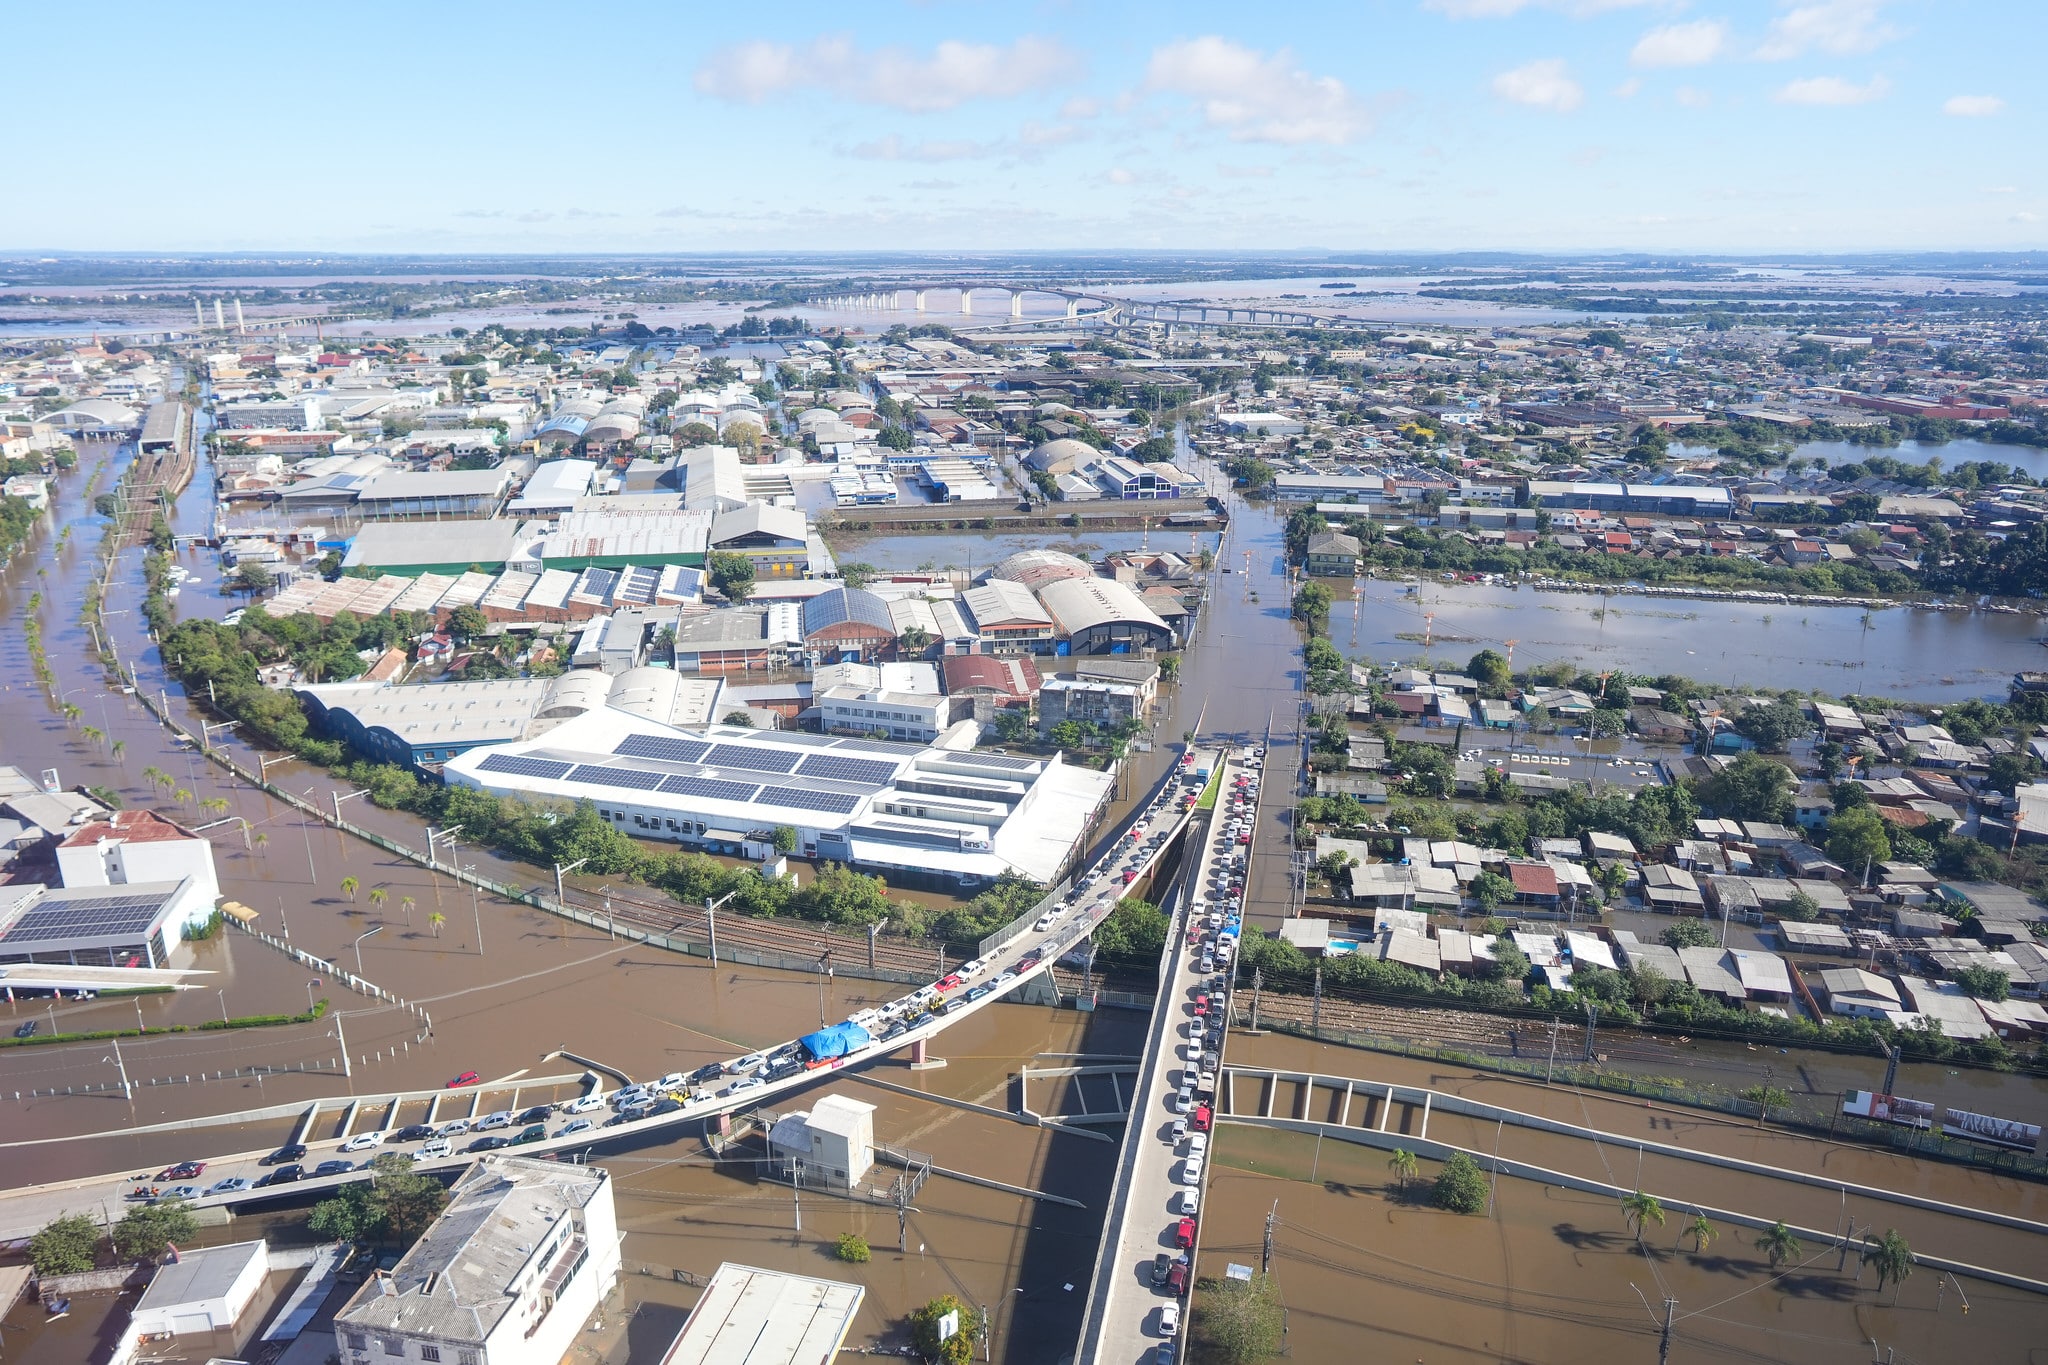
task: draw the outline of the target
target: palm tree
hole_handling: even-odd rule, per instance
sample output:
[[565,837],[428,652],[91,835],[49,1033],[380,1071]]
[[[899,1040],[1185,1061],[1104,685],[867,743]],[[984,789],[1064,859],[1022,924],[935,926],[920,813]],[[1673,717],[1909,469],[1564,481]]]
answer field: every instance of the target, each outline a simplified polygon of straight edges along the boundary
[[253,844],[255,849],[260,851],[267,847],[269,840],[269,836],[264,832],[258,832],[253,837]]
[[179,786],[172,793],[172,799],[177,805],[182,805],[192,800],[194,793],[190,790]]
[[1895,1229],[1888,1229],[1882,1238],[1874,1240],[1867,1239],[1862,1255],[1863,1262],[1876,1266],[1878,1277],[1877,1289],[1881,1292],[1888,1278],[1893,1283],[1896,1301],[1898,1287],[1911,1273],[1917,1259],[1905,1237]]
[[75,723],[82,714],[82,708],[76,704],[67,702],[62,704],[61,710],[67,725]]
[[1775,1270],[1780,1264],[1798,1259],[1803,1253],[1802,1244],[1786,1224],[1780,1220],[1756,1238],[1755,1247],[1766,1254],[1769,1265]]
[[441,929],[447,918],[443,913],[436,911],[429,914],[429,922],[434,931],[435,938],[439,939]]
[[340,881],[339,888],[349,899],[353,903],[360,884],[359,879],[352,875],[347,875]]
[[1636,1239],[1640,1244],[1648,1224],[1653,1222],[1661,1227],[1666,1223],[1666,1215],[1659,1199],[1638,1189],[1622,1199],[1625,1222],[1633,1228]]
[[164,770],[152,764],[145,767],[142,773],[142,778],[153,790],[162,785],[168,785],[173,781]]
[[380,907],[388,901],[388,892],[382,888],[372,888],[368,894],[369,903],[374,907]]
[[1700,1252],[1718,1236],[1717,1230],[1704,1213],[1696,1212],[1687,1226],[1683,1235],[1691,1235],[1695,1240],[1695,1252]]
[[230,803],[226,798],[217,797],[204,799],[199,803],[202,811],[215,815],[223,814],[228,810]]
[[401,909],[409,926],[411,913],[416,903],[414,897],[404,895],[401,899]]
[[97,727],[86,725],[81,728],[81,735],[90,743],[99,743],[105,739],[105,732]]
[[125,740],[115,740],[110,747],[111,756],[119,761],[124,758],[126,746]]
[[1396,1148],[1387,1160],[1388,1168],[1395,1173],[1401,1188],[1405,1190],[1409,1182],[1416,1176],[1419,1164],[1415,1155],[1405,1149]]
[[1756,1104],[1759,1110],[1759,1127],[1765,1126],[1770,1108],[1782,1108],[1790,1103],[1790,1096],[1783,1089],[1761,1084],[1749,1088],[1742,1092],[1742,1098]]

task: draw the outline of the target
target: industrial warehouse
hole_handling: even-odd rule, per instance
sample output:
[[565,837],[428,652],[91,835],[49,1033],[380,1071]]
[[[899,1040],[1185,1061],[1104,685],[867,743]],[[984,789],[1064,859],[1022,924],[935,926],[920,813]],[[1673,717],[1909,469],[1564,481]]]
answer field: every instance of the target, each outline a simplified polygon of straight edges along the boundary
[[796,852],[888,875],[892,883],[979,886],[1010,872],[1047,884],[1059,879],[1111,794],[1110,775],[1060,761],[887,741],[719,726],[686,732],[609,705],[591,709],[532,740],[472,749],[446,762],[443,780],[499,794],[590,802],[612,826],[639,837],[668,839],[702,849],[766,856],[778,826],[796,831]]

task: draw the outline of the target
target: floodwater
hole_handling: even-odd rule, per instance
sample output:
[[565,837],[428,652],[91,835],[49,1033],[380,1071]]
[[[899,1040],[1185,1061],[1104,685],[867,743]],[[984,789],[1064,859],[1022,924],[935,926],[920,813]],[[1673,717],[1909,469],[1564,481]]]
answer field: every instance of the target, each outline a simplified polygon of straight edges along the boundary
[[1672,1301],[1671,1360],[1864,1364],[1870,1361],[2035,1361],[2048,1308],[2039,1296],[1973,1279],[1957,1288],[1926,1267],[1909,1277],[1896,1298],[1833,1249],[1808,1244],[1798,1262],[1774,1275],[1747,1231],[1724,1226],[1703,1254],[1679,1235],[1686,1218],[1675,1215],[1637,1247],[1614,1200],[1508,1177],[1498,1181],[1494,1216],[1453,1214],[1427,1207],[1424,1194],[1439,1168],[1422,1161],[1414,1187],[1400,1190],[1379,1150],[1227,1125],[1219,1132],[1205,1206],[1200,1274],[1217,1278],[1232,1261],[1258,1268],[1267,1217],[1273,1216],[1273,1279],[1286,1310],[1288,1355],[1303,1360],[1584,1362],[1655,1359],[1667,1296]]
[[1502,649],[1512,639],[1517,670],[1563,659],[1590,670],[1617,669],[1652,676],[1670,673],[1733,686],[1815,689],[1830,695],[1858,694],[1940,702],[1975,697],[2002,698],[2013,673],[2048,665],[2041,619],[2033,615],[1794,604],[1763,604],[1649,596],[1538,591],[1529,587],[1425,581],[1413,586],[1396,580],[1366,580],[1360,608],[1340,581],[1332,581],[1331,638],[1346,654],[1386,665],[1429,659],[1457,667],[1482,648]]
[[2018,468],[2037,481],[2048,476],[2048,448],[1994,443],[1962,437],[1942,444],[1925,444],[1911,440],[1893,448],[1863,446],[1848,442],[1804,442],[1793,449],[1792,456],[1824,461],[1830,466],[1858,462],[1869,456],[1886,456],[1910,464],[1923,464],[1936,457],[1941,460],[1943,468],[1952,470],[1960,464],[1979,461],[1999,463]]

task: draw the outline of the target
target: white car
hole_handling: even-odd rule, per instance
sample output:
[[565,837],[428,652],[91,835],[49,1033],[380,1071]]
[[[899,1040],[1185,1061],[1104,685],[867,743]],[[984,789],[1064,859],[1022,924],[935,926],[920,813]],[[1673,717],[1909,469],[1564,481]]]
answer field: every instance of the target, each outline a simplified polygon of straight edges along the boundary
[[766,1064],[767,1056],[766,1052],[755,1052],[728,1063],[726,1069],[731,1074],[741,1074],[754,1071]]
[[1171,1140],[1176,1146],[1189,1136],[1188,1119],[1185,1115],[1175,1119],[1171,1131]]
[[603,1110],[606,1106],[606,1098],[602,1092],[594,1092],[570,1102],[565,1108],[565,1112],[572,1114],[585,1114]]
[[456,1119],[442,1125],[436,1130],[438,1137],[450,1137],[463,1135],[469,1133],[474,1126],[474,1119],[464,1117]]
[[1198,1190],[1190,1188],[1181,1191],[1173,1205],[1178,1214],[1183,1217],[1194,1216],[1198,1213],[1200,1198]]
[[[957,970],[962,977],[969,977],[977,975],[986,969],[988,964],[985,958],[976,958],[965,963]],[[1049,919],[1053,917],[1049,915],[1044,919]],[[1045,922],[1042,918],[1041,923]]]
[[1182,1184],[1191,1187],[1199,1186],[1203,1168],[1203,1161],[1201,1157],[1191,1156],[1183,1160],[1182,1167]]
[[449,1157],[452,1153],[452,1143],[444,1138],[436,1138],[427,1142],[412,1154],[412,1162],[419,1163]]
[[486,1116],[475,1124],[475,1131],[487,1132],[497,1129],[510,1127],[515,1119],[511,1110],[494,1112]]
[[679,1089],[686,1085],[688,1078],[687,1073],[673,1072],[666,1074],[657,1080],[650,1083],[650,1088],[657,1092],[665,1092]]
[[363,1151],[380,1146],[385,1142],[387,1135],[386,1131],[378,1130],[358,1134],[341,1143],[339,1150],[348,1153]]
[[1158,1331],[1162,1337],[1172,1338],[1178,1335],[1180,1323],[1180,1309],[1177,1303],[1168,1303],[1159,1308]]
[[1197,1131],[1186,1135],[1188,1155],[1197,1158],[1205,1157],[1208,1140],[1208,1133]]
[[1034,928],[1035,932],[1043,933],[1051,929],[1057,919],[1057,912],[1047,912],[1036,921]]

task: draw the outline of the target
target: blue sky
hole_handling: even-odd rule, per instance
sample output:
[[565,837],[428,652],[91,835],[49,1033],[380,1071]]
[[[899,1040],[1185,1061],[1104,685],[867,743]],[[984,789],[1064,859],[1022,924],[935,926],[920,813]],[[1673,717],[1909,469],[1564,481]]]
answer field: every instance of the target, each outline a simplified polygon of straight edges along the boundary
[[2048,178],[2040,55],[2048,46],[2048,0],[1342,0],[1332,3],[1014,3],[660,4],[42,5],[9,5],[10,184],[39,188],[0,199],[0,249],[442,251],[1237,248],[1781,251],[2039,248],[2048,234]]

